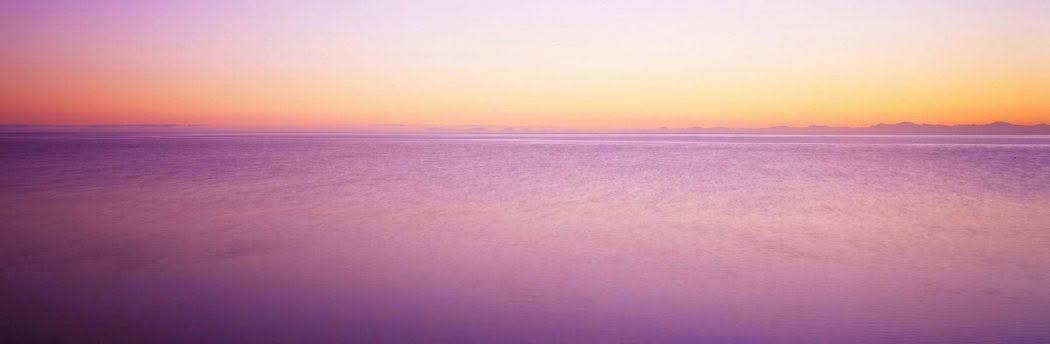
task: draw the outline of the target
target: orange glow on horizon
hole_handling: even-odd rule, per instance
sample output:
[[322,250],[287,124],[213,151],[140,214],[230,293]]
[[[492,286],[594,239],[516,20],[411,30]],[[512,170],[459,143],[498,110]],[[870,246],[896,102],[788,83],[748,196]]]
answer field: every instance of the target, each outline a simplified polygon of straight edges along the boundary
[[[452,9],[375,4],[327,4],[319,8],[299,8],[291,3],[270,0],[237,18],[215,18],[198,8],[139,8],[134,6],[61,10],[28,8],[7,12],[8,24],[0,24],[13,38],[0,57],[0,124],[123,124],[170,123],[262,127],[336,127],[371,124],[480,125],[609,129],[708,126],[748,127],[824,125],[857,126],[906,121],[941,124],[959,124],[1004,121],[1020,124],[1050,122],[1050,27],[1035,14],[1050,8],[1050,4],[1003,4],[991,12],[975,3],[948,11],[935,5],[911,9],[905,3],[857,8],[828,2],[772,10],[759,3],[712,9],[682,2],[661,7],[616,2],[607,6],[540,4],[533,5],[485,5],[467,1]],[[247,11],[248,2],[225,5]],[[152,21],[135,17],[144,13],[154,16]]]

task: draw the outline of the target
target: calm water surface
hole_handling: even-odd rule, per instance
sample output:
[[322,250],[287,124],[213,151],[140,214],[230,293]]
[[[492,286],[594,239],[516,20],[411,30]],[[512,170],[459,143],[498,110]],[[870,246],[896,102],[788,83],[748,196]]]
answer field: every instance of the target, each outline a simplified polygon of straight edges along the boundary
[[94,134],[1,134],[0,149],[0,341],[117,342],[528,342],[551,343],[600,342],[1050,342],[1050,136],[810,136],[628,135]]

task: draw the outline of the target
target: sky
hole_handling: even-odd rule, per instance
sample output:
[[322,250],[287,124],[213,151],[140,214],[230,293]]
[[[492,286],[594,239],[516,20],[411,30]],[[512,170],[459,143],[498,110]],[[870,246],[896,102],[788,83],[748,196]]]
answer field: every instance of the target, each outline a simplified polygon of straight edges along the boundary
[[858,126],[906,121],[921,123],[957,124],[1005,121],[1020,124],[1050,122],[1050,0],[1024,1],[545,1],[288,1],[266,0],[196,1],[7,1],[0,4],[0,124],[147,124],[170,123],[239,127],[344,127],[383,124],[454,126],[475,125],[601,129],[711,126],[747,127],[823,125]]

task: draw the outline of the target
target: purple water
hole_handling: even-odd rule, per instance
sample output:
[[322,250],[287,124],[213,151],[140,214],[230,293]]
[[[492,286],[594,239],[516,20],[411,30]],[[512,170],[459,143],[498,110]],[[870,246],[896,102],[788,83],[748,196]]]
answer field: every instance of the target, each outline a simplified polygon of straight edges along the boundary
[[552,134],[540,135],[181,134],[3,134],[0,145],[0,341],[115,342],[539,342],[994,342],[1050,342],[1050,136],[795,136]]

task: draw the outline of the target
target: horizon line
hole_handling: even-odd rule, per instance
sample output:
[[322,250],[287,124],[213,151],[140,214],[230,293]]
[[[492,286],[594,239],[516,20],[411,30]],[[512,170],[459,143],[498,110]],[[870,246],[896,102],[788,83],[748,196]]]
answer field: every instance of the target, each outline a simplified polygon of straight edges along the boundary
[[599,129],[589,128],[509,126],[503,125],[462,125],[440,126],[420,124],[365,124],[341,126],[293,127],[263,126],[230,126],[199,124],[158,123],[122,124],[0,124],[0,133],[74,133],[79,132],[102,133],[138,132],[209,133],[234,132],[241,133],[329,133],[392,134],[609,134],[765,134],[838,135],[1050,135],[1050,124],[1044,123],[1025,125],[1001,121],[967,124],[932,124],[903,121],[895,123],[880,123],[863,127],[848,127],[813,124],[806,126],[775,126],[756,128],[722,127],[676,127]]
[[919,123],[911,121],[889,122],[881,122],[865,126],[840,126],[814,123],[800,126],[786,125],[776,125],[757,127],[709,126],[698,125],[678,127],[663,126],[644,128],[614,128],[598,129],[582,127],[559,126],[519,125],[485,124],[452,124],[444,125],[423,123],[419,124],[391,123],[342,124],[326,125],[256,125],[237,125],[194,123],[93,123],[86,124],[64,123],[0,123],[0,128],[11,127],[54,127],[99,128],[140,127],[155,128],[177,128],[186,127],[228,129],[262,129],[266,128],[301,129],[386,127],[437,129],[493,128],[522,129],[551,129],[611,131],[624,130],[702,129],[734,129],[751,130],[788,128],[793,129],[821,128],[856,129],[872,128],[882,126],[919,126],[952,127],[1007,125],[1025,127],[1050,126],[1050,122],[1040,122],[1029,124],[1018,124],[1002,120],[990,121],[992,122],[951,124],[931,123]]

